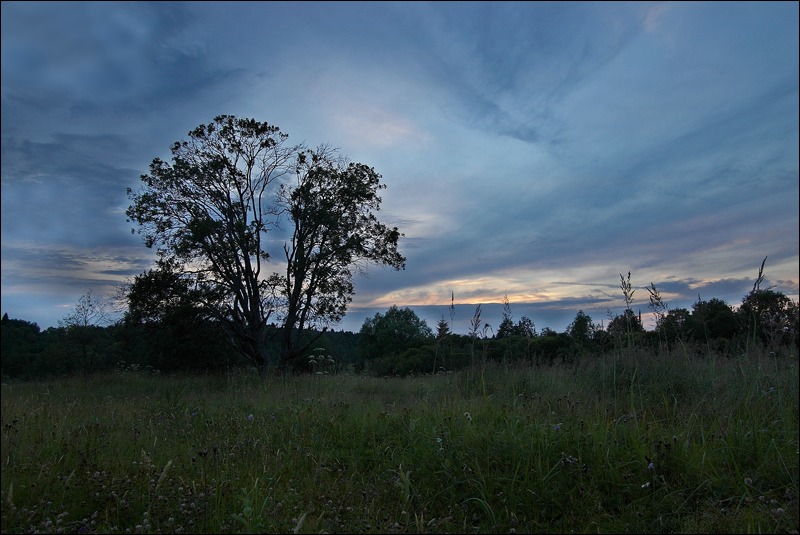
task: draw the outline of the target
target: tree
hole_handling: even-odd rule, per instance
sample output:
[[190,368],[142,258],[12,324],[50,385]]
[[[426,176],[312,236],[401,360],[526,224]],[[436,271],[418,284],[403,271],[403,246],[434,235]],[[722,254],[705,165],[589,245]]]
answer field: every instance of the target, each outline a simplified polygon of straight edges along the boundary
[[397,250],[400,234],[397,228],[389,228],[378,220],[375,214],[380,208],[381,199],[377,193],[386,186],[380,183],[381,176],[368,166],[338,158],[333,150],[323,146],[315,151],[306,151],[299,154],[296,169],[296,183],[292,186],[282,185],[278,196],[281,213],[288,215],[293,225],[291,240],[283,246],[287,265],[284,277],[274,274],[270,281],[284,299],[282,316],[284,364],[292,365],[314,341],[301,342],[306,326],[314,326],[325,330],[331,322],[338,322],[344,314],[353,294],[352,271],[363,272],[369,263],[387,265],[397,269],[405,268],[405,259]]
[[579,346],[588,346],[593,340],[596,327],[594,325],[590,316],[579,310],[574,320],[567,328],[567,333]]
[[502,318],[497,330],[496,337],[498,339],[511,336],[514,334],[515,328],[512,318],[510,304],[507,295],[503,299],[503,311]]
[[773,348],[789,345],[798,346],[798,305],[781,292],[770,289],[756,289],[743,298],[742,303],[738,310],[739,327],[749,335],[757,336],[764,345]]
[[38,324],[20,319],[10,319],[6,312],[0,321],[0,369],[3,379],[30,376],[34,364],[42,350],[42,336]]
[[200,370],[219,368],[232,363],[238,355],[230,355],[230,341],[222,326],[198,300],[191,286],[191,280],[167,265],[160,263],[158,267],[137,276],[123,288],[122,292],[128,308],[122,327],[121,336],[129,350],[128,362],[151,366],[162,371],[182,368]]
[[536,334],[536,328],[534,322],[528,317],[523,315],[517,323],[516,328],[516,334],[522,337],[527,338],[533,338]]
[[667,341],[671,342],[677,340],[683,340],[687,335],[691,326],[690,312],[684,308],[670,309],[657,324],[658,332],[664,336]]
[[710,341],[714,340],[733,339],[737,332],[736,316],[732,309],[724,300],[713,298],[707,301],[701,300],[698,295],[698,301],[694,303],[692,313],[690,317],[690,329],[694,338],[699,341],[705,341],[711,348]]
[[449,323],[442,317],[437,323],[436,337],[437,341],[441,341],[447,338],[451,333]]
[[[362,164],[344,164],[328,157],[328,152],[309,153],[301,146],[288,146],[286,134],[265,122],[222,115],[190,132],[188,141],[176,142],[172,147],[172,164],[155,157],[139,191],[127,190],[132,203],[126,212],[129,221],[137,223],[148,248],[156,247],[160,263],[169,266],[186,279],[193,298],[226,327],[238,351],[247,358],[264,374],[266,370],[268,321],[275,312],[282,318],[285,338],[284,362],[292,362],[298,353],[294,331],[302,331],[306,321],[337,321],[344,313],[352,292],[351,273],[360,261],[385,261],[399,267],[404,260],[395,250],[400,233],[381,226],[371,213],[381,204],[376,194],[380,176]],[[286,276],[267,275],[266,264],[270,258],[266,237],[271,230],[280,230],[283,215],[293,227],[291,242],[284,249],[287,261]],[[297,184],[279,186],[281,181],[287,182],[294,174]]]
[[764,257],[752,290],[743,300],[737,314],[739,321],[739,328],[745,332],[749,342],[750,337],[758,338],[769,347],[774,348],[784,345],[793,345],[800,348],[800,339],[797,334],[800,329],[799,305],[780,292],[776,291],[771,287],[764,290],[759,287],[764,280],[764,267],[768,257]]
[[396,356],[408,349],[425,344],[433,339],[433,333],[425,320],[419,318],[411,308],[392,306],[385,314],[377,313],[372,317],[365,320],[359,333],[358,347],[362,364],[379,357]]
[[[518,322],[514,324],[512,317],[510,304],[507,295],[503,299],[503,311],[502,318],[495,335],[495,339],[500,339],[512,337],[518,337],[531,338],[536,335],[536,329],[533,321],[526,316],[522,316]],[[480,315],[478,310],[478,316]]]
[[286,146],[287,136],[276,127],[250,119],[238,119],[232,116],[218,116],[209,125],[202,125],[189,133],[190,141],[176,142],[172,147],[172,165],[155,157],[150,166],[150,174],[140,177],[145,186],[137,193],[127,190],[132,203],[126,212],[129,220],[138,223],[148,248],[156,246],[160,261],[178,270],[191,279],[198,299],[228,327],[239,350],[261,369],[266,365],[265,330],[271,312],[270,292],[262,273],[262,265],[270,257],[261,243],[269,227],[266,189],[277,179],[290,172],[290,165],[296,149]]
[[609,323],[607,329],[608,334],[616,338],[628,337],[628,345],[632,347],[632,333],[637,332],[641,332],[644,330],[640,319],[630,308],[626,308],[622,315],[615,316]]
[[92,346],[97,336],[98,327],[109,320],[108,305],[104,300],[96,298],[91,290],[80,297],[72,312],[58,322],[65,331],[67,338],[76,344],[80,352],[81,364],[84,374],[89,374],[92,370],[95,358],[95,354]]
[[156,269],[151,269],[134,277],[133,281],[124,286],[122,293],[127,305],[126,322],[136,324],[155,324],[163,322],[168,318],[178,315],[198,319],[203,318],[210,312],[205,308],[201,306],[201,296],[193,296],[192,287],[192,280],[178,271],[172,266],[165,262],[159,262]]

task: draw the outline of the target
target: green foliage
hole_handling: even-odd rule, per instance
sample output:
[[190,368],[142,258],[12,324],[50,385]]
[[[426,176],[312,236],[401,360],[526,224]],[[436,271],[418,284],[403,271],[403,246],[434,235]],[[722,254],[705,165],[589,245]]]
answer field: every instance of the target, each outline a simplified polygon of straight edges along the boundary
[[677,340],[685,340],[689,335],[691,327],[691,316],[689,310],[682,308],[677,308],[668,311],[659,326],[658,330],[669,342],[673,342]]
[[390,355],[376,358],[371,361],[369,367],[370,373],[380,376],[405,376],[417,374],[430,373],[436,354],[436,348],[432,345],[425,345],[425,346],[409,348],[396,355]]
[[504,308],[501,321],[495,334],[495,338],[500,339],[512,336],[516,336],[530,338],[536,335],[536,331],[534,323],[531,319],[526,316],[522,316],[518,322],[514,325],[511,312],[510,304],[507,296],[503,298]]
[[797,304],[780,292],[769,289],[764,290],[758,289],[745,296],[737,312],[739,329],[755,337],[763,344],[769,347],[780,347],[788,345],[800,348],[798,337],[800,316]]
[[510,304],[507,295],[503,298],[503,309],[502,318],[496,333],[496,338],[501,339],[505,337],[512,336],[514,333],[514,325],[511,313]]
[[732,309],[724,300],[713,298],[707,301],[699,300],[693,306],[690,324],[690,330],[694,338],[699,341],[707,341],[711,339],[721,339],[730,340],[736,335],[737,331],[736,317]]
[[[227,369],[246,367],[248,363],[230,344],[227,332],[214,320],[189,319],[179,315],[168,315],[160,320],[136,324],[129,315],[125,321],[105,327],[92,326],[93,374],[120,368],[150,369],[159,372],[189,372],[193,373],[222,372]],[[37,325],[23,320],[9,319],[0,326],[2,334],[2,353],[0,359],[3,380],[30,380],[51,377],[61,377],[84,372],[81,346],[68,334],[65,328],[51,328],[41,333]],[[358,337],[356,333],[328,331],[318,339],[318,345],[326,348],[326,352],[336,360],[338,370],[354,365]],[[277,356],[280,350],[280,343],[274,336],[272,344],[268,344],[269,353]],[[277,333],[277,327],[271,326],[272,333]]]
[[623,313],[612,318],[608,325],[607,330],[610,335],[616,338],[624,338],[630,334],[645,331],[640,318],[633,310],[627,308]]
[[[433,341],[433,333],[425,320],[420,319],[414,311],[406,307],[391,306],[385,314],[376,313],[374,317],[365,320],[359,333],[358,350],[362,367],[372,361],[382,357],[393,357],[399,355],[408,349]],[[430,365],[426,368],[430,370]]]
[[579,310],[574,320],[567,328],[566,332],[573,340],[578,347],[582,348],[590,346],[594,338],[595,332],[597,328],[592,321],[592,318],[581,310]]
[[0,368],[2,372],[3,379],[29,375],[29,369],[35,361],[39,359],[44,348],[39,326],[35,323],[17,319],[9,319],[7,314],[4,314],[0,327]]
[[159,267],[136,276],[123,293],[128,304],[120,335],[129,353],[125,360],[130,364],[135,363],[165,372],[179,370],[205,371],[224,369],[229,366],[242,363],[243,359],[230,344],[229,334],[225,327],[203,303],[203,298],[192,289],[190,279],[178,271],[175,266],[165,262],[159,262]]

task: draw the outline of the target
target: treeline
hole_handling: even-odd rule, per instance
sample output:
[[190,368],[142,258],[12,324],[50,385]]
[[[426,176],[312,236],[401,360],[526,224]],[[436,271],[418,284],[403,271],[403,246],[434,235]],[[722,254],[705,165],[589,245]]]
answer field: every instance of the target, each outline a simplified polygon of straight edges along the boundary
[[[409,308],[393,307],[366,320],[359,333],[309,330],[305,335],[311,343],[302,360],[304,364],[295,372],[332,373],[345,370],[382,376],[433,373],[456,370],[487,361],[524,361],[534,365],[568,363],[617,350],[636,347],[655,353],[679,350],[696,354],[740,355],[756,348],[774,351],[789,349],[796,353],[800,347],[798,305],[779,291],[758,289],[750,292],[736,309],[720,299],[698,300],[691,309],[667,309],[655,287],[650,287],[650,308],[656,319],[656,329],[645,331],[639,314],[628,306],[622,314],[599,323],[581,310],[563,333],[546,328],[538,332],[533,321],[525,316],[514,322],[510,303],[505,299],[502,319],[496,329],[481,319],[481,306],[475,309],[467,335],[453,333],[444,317],[433,330]],[[3,315],[0,325],[2,348],[0,363],[3,380],[25,380],[109,371],[218,373],[229,369],[250,367],[253,363],[241,355],[220,322],[187,313],[166,315],[155,321],[144,321],[131,314],[111,326],[98,326],[87,320],[96,305],[84,297],[76,309],[84,313],[69,315],[60,326],[41,331],[37,324]],[[272,369],[279,371],[282,329],[273,323],[267,330],[267,351]],[[623,277],[622,284],[627,306],[633,290]]]
[[798,305],[782,293],[771,289],[750,291],[736,310],[722,299],[698,300],[690,310],[682,308],[668,309],[655,286],[650,286],[650,307],[656,319],[655,330],[645,331],[640,315],[630,307],[633,290],[628,280],[621,278],[627,306],[623,314],[611,318],[605,327],[580,310],[563,333],[547,328],[538,333],[532,320],[524,316],[517,322],[513,322],[510,304],[505,300],[503,317],[496,330],[481,320],[481,306],[476,307],[468,336],[451,333],[447,320],[440,320],[435,333],[411,309],[394,307],[365,321],[359,334],[359,355],[358,368],[377,375],[404,375],[455,370],[486,361],[523,361],[536,365],[568,363],[622,349],[641,348],[655,355],[679,350],[689,354],[742,355],[757,349],[777,352],[788,350],[796,355],[800,347]]
[[[193,373],[216,373],[235,368],[247,368],[253,365],[234,346],[222,325],[213,320],[190,321],[172,317],[160,322],[136,323],[124,320],[109,326],[67,324],[43,330],[35,323],[19,319],[11,319],[5,313],[0,321],[1,343],[0,368],[3,380],[27,380],[70,375],[89,374],[114,370],[160,373],[186,372]],[[358,335],[351,332],[326,332],[310,331],[305,335],[314,340],[307,359],[309,371],[318,366],[312,362],[311,355],[328,357],[336,364],[325,367],[325,371],[335,371],[355,364],[355,359]],[[267,331],[267,351],[276,367],[281,349],[279,329],[272,324]]]

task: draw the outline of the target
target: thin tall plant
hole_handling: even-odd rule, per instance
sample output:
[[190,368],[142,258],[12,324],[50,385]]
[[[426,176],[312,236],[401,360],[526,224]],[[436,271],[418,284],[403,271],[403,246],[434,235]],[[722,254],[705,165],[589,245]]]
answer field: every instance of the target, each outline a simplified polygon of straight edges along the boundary
[[481,322],[481,311],[482,305],[478,304],[470,322],[470,335],[472,339],[471,350],[472,370],[475,370],[475,342],[480,335],[482,342],[481,371],[481,388],[483,396],[486,397],[485,371],[488,351],[488,341],[487,336],[492,330],[490,324]]
[[[669,309],[668,305],[663,299],[655,284],[652,281],[650,286],[645,288],[649,294],[649,307],[652,311],[656,320],[655,329],[658,334],[660,350],[663,349],[661,345],[662,340],[661,336],[664,325],[665,319]],[[664,332],[664,346],[668,348],[668,342],[666,334]]]
[[625,312],[626,330],[627,334],[628,348],[631,349],[633,345],[631,318],[633,313],[631,307],[633,300],[633,295],[636,291],[632,288],[631,279],[631,272],[628,270],[627,281],[621,273],[620,276],[621,282],[620,287],[623,293],[626,306]]
[[[753,306],[750,311],[748,322],[747,336],[745,346],[745,353],[748,354],[750,349],[751,334],[752,336],[753,347],[757,346],[758,336],[758,312],[757,307]],[[765,256],[758,271],[758,275],[755,281],[752,289],[749,295],[754,296],[760,289],[760,285],[764,279],[764,269],[765,263],[768,257]]]

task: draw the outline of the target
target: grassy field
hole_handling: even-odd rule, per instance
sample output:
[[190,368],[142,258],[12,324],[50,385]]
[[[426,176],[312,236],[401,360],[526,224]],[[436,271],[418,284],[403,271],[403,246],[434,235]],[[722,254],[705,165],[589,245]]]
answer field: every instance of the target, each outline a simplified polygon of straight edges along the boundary
[[604,533],[737,532],[798,533],[798,357],[744,356],[732,359],[629,354],[586,360],[572,367],[487,366],[457,373],[401,379],[343,375],[319,375],[261,380],[252,376],[164,377],[129,372],[51,382],[2,385],[2,532],[126,533],[263,532],[432,532],[597,532]]

